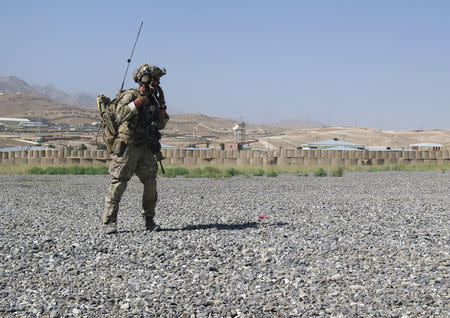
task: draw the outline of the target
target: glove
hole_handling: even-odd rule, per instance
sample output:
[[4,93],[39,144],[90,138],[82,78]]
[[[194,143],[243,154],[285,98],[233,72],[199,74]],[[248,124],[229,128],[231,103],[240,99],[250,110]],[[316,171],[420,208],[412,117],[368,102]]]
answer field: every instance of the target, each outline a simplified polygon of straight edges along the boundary
[[134,104],[137,109],[141,107],[142,105],[150,103],[149,102],[149,100],[147,96],[143,95],[140,96],[134,100]]
[[140,93],[141,97],[143,95],[149,97],[151,93],[150,89],[148,85],[141,85],[139,88]]
[[140,95],[139,97],[135,99],[134,103],[137,109],[138,108],[144,104],[149,103],[148,95],[149,97],[151,93],[149,86],[147,85],[141,85],[139,88]]

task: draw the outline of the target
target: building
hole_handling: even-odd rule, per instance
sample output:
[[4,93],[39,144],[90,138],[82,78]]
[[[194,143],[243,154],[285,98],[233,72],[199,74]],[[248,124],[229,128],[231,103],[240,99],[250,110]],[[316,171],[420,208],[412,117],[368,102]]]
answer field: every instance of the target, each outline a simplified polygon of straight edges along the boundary
[[416,150],[420,150],[420,151],[424,150],[428,150],[437,151],[443,150],[443,146],[442,144],[426,143],[416,143],[418,144],[413,144],[409,145],[410,148]]
[[6,147],[0,148],[0,152],[10,152],[28,150],[49,150],[54,148],[45,147],[41,146],[35,146],[25,145],[27,146],[22,146]]
[[301,145],[302,149],[309,149],[330,150],[365,150],[367,146],[363,145],[354,143],[341,140],[334,138],[335,139],[321,141],[317,142],[307,143]]
[[21,122],[15,127],[20,128],[33,128],[48,127],[48,125],[41,122]]
[[164,149],[177,149],[177,146],[166,144],[161,144],[161,148]]
[[30,122],[30,120],[26,118],[10,118],[6,117],[4,118],[0,118],[0,122],[9,123],[17,123],[17,124]]
[[369,146],[364,150],[371,151],[412,151],[412,149],[394,148],[387,146],[388,147],[382,146]]
[[238,150],[242,149],[242,144],[235,142],[226,142],[224,146],[224,150]]

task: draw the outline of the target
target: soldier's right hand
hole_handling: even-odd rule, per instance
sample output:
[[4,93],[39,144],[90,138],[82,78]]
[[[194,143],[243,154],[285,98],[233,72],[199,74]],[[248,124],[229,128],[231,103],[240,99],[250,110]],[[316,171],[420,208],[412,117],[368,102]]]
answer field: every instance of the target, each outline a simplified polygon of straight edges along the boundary
[[147,96],[143,95],[142,95],[138,97],[134,100],[134,104],[136,108],[138,108],[145,104],[149,103],[149,100]]
[[149,86],[147,85],[141,85],[139,88],[140,93],[141,97],[143,95],[149,97],[151,95],[151,91]]

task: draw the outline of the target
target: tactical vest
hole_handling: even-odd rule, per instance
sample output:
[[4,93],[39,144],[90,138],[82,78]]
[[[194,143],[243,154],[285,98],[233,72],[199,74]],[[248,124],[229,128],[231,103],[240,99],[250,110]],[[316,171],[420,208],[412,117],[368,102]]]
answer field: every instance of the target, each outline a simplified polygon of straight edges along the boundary
[[[164,128],[169,118],[160,118],[161,105],[165,105],[163,89],[159,88],[152,88],[152,96],[149,97],[150,103],[141,106],[137,115],[132,117],[128,120],[123,122],[119,125],[117,118],[118,105],[122,103],[121,107],[126,107],[128,103],[134,101],[139,95],[139,89],[131,89],[118,93],[115,98],[112,100],[101,94],[97,99],[101,120],[104,127],[103,138],[109,152],[111,153],[114,142],[117,137],[124,139],[128,143],[159,143],[160,135],[159,130]],[[126,101],[122,99],[128,94]]]

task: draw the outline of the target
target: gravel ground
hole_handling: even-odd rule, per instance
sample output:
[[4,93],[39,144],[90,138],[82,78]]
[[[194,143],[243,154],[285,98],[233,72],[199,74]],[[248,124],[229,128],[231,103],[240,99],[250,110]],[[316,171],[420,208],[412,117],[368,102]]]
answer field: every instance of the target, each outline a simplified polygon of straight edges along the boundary
[[156,220],[165,231],[145,234],[139,212],[142,187],[136,176],[131,180],[122,200],[117,235],[104,236],[101,221],[104,196],[110,181],[110,176],[0,176],[0,317],[295,317],[299,316],[352,317],[444,317],[449,315],[449,246],[450,172],[423,172],[346,173],[343,177],[301,177],[280,174],[277,178],[262,177],[221,179],[159,179],[159,200]]

